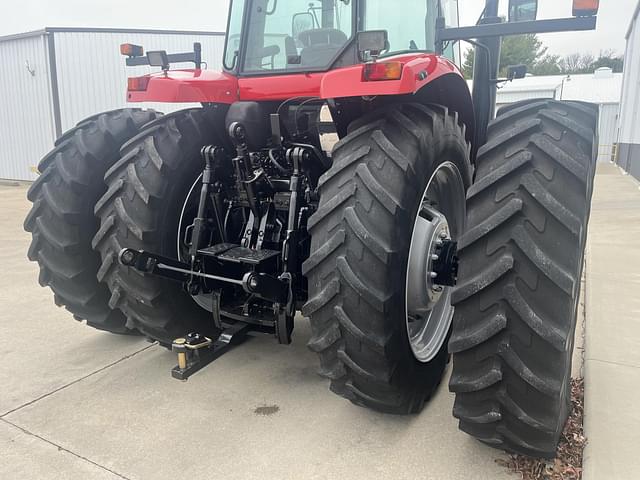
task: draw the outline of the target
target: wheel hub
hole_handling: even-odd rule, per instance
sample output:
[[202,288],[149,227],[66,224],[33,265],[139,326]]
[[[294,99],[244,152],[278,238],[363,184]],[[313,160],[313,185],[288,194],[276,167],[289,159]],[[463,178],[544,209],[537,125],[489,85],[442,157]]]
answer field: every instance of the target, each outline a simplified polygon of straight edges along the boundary
[[449,227],[446,218],[440,212],[424,204],[416,222],[409,264],[407,292],[407,304],[408,314],[413,317],[421,317],[431,311],[444,292],[444,288],[440,282],[441,273],[443,269],[441,258],[443,248],[446,242],[450,243]]
[[458,266],[457,247],[457,243],[446,236],[442,236],[442,244],[436,247],[436,253],[432,258],[432,270],[435,274],[434,281],[437,287],[442,288],[442,286],[455,286],[457,282]]
[[427,185],[415,222],[407,266],[406,293],[407,332],[413,353],[420,362],[427,362],[433,359],[443,345],[447,335],[453,314],[451,303],[451,291],[456,282],[458,267],[456,238],[462,233],[465,216],[465,192],[461,176],[454,163],[446,162],[439,166]]

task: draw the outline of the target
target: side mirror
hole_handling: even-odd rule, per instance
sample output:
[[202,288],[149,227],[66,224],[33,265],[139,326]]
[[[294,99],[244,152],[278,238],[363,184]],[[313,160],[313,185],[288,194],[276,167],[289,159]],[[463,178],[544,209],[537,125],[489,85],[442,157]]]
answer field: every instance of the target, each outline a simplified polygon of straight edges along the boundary
[[368,58],[375,58],[380,56],[385,51],[389,49],[388,31],[384,30],[374,30],[370,31],[366,31],[358,32],[356,39],[357,49],[360,60],[364,61]]
[[537,19],[538,5],[538,0],[509,0],[509,14],[508,18],[509,22],[533,21]]

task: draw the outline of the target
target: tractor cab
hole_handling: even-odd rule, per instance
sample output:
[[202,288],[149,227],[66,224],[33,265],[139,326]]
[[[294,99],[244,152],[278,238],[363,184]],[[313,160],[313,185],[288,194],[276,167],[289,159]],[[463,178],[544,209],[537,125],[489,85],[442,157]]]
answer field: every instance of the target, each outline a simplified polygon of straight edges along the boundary
[[[129,79],[127,96],[130,102],[194,102],[231,106],[230,111],[250,109],[252,119],[268,120],[268,115],[275,112],[273,103],[283,103],[283,116],[300,102],[325,103],[330,110],[333,130],[341,139],[346,133],[349,125],[368,109],[378,104],[414,95],[420,96],[423,103],[431,102],[448,103],[465,121],[470,139],[473,131],[473,108],[468,88],[456,64],[460,64],[460,44],[456,42],[437,43],[438,30],[458,26],[458,0],[407,0],[399,10],[397,3],[379,0],[319,0],[308,2],[293,0],[231,0],[221,73],[202,69],[201,48],[196,44],[193,53],[175,54],[153,51],[145,55],[142,47],[124,44],[121,50],[127,57],[127,66],[148,65],[161,68],[160,72]],[[171,63],[194,62],[195,70],[173,70]],[[323,147],[315,136],[310,142],[319,148]],[[262,130],[262,148],[269,135]],[[319,120],[316,115],[311,123],[313,128]],[[236,105],[248,102],[255,104]]]
[[[201,48],[197,43],[192,53],[168,54],[163,51],[150,52],[145,56],[142,47],[126,44],[121,49],[129,66],[148,65],[161,68],[161,72],[129,79],[127,97],[130,102],[157,102],[231,104],[244,101],[280,102],[303,98],[318,98],[328,101],[338,135],[343,138],[349,125],[366,110],[360,99],[373,98],[380,103],[415,96],[422,103],[441,103],[458,112],[467,126],[467,133],[473,146],[472,157],[486,140],[486,125],[495,115],[495,93],[498,82],[524,76],[523,66],[515,66],[507,79],[498,79],[501,37],[520,34],[594,30],[599,6],[598,0],[574,0],[570,18],[537,20],[538,0],[509,0],[506,18],[499,15],[499,0],[488,0],[476,26],[459,27],[459,0],[407,0],[400,3],[381,0],[231,0],[221,73],[202,69]],[[461,41],[475,45],[474,89],[471,95],[458,67],[461,62]],[[171,63],[194,62],[194,70],[171,70]]]
[[[357,32],[386,30],[386,43],[376,55],[381,58],[402,54],[435,53],[436,19],[443,15],[448,26],[458,26],[457,0],[411,0],[402,3],[402,9],[394,2],[374,0],[323,0],[307,3],[291,0],[263,0],[251,1],[235,0],[231,3],[224,63],[224,69],[243,75],[263,75],[281,73],[325,71],[342,66],[352,65],[372,59],[368,57],[363,58],[357,47]],[[452,60],[459,60],[454,48],[448,48],[447,55]]]

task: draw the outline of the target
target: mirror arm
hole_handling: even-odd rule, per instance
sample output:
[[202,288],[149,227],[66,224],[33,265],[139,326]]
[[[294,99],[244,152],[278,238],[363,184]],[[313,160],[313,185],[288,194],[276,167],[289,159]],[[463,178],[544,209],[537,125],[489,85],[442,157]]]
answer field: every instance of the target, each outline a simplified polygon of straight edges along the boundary
[[436,33],[436,41],[441,42],[496,37],[519,35],[537,33],[547,33],[571,31],[582,31],[595,30],[597,23],[597,17],[578,17],[572,18],[518,22],[494,24],[486,24],[466,27],[444,28],[438,29]]

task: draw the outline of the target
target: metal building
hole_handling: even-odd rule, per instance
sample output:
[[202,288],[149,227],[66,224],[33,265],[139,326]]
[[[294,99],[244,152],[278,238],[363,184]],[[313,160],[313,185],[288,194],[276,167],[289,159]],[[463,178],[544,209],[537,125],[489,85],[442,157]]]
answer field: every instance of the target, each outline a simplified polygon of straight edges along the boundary
[[626,38],[627,46],[625,57],[625,71],[619,121],[618,150],[617,163],[636,178],[640,180],[640,1],[634,13]]
[[[55,139],[82,119],[97,113],[126,106],[126,77],[140,75],[149,72],[149,67],[126,68],[118,46],[123,43],[132,43],[144,46],[146,50],[165,50],[171,53],[192,52],[194,42],[202,43],[202,56],[209,68],[221,69],[225,34],[212,32],[121,29],[47,28],[39,31],[0,37],[0,56],[2,63],[0,74],[0,136],[0,179],[31,180],[37,178],[34,169],[40,159],[51,149]],[[166,112],[186,107],[178,104],[143,104],[147,107]]]

